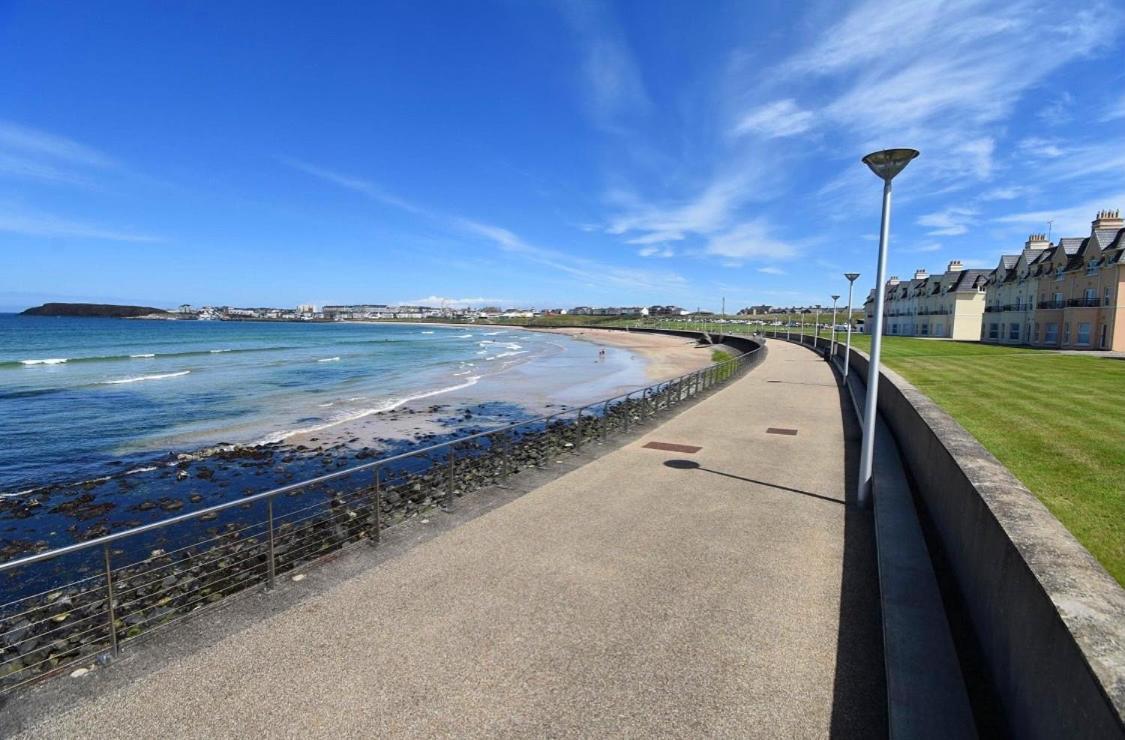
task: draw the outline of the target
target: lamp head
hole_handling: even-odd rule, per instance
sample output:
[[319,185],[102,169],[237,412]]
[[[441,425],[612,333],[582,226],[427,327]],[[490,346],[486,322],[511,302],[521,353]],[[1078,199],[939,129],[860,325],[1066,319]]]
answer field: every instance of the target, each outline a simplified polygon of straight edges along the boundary
[[831,298],[832,298],[834,302],[838,300],[841,297],[838,295],[832,295]]
[[854,283],[854,282],[861,274],[852,272],[850,273],[845,273],[844,276],[850,283]]
[[876,175],[888,182],[903,170],[909,162],[920,154],[917,150],[905,148],[880,150],[864,156],[862,160]]

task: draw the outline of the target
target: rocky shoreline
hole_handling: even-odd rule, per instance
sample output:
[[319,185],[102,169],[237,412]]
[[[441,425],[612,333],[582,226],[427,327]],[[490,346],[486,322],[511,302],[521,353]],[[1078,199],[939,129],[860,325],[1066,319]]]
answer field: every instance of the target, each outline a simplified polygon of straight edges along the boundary
[[[269,579],[270,530],[266,523],[273,514],[272,545],[275,574],[287,573],[359,541],[377,542],[382,529],[436,508],[453,506],[458,497],[499,483],[522,470],[544,466],[554,458],[641,423],[646,418],[674,407],[738,372],[733,362],[681,382],[669,381],[655,391],[605,405],[595,410],[490,432],[378,466],[378,475],[370,468],[275,496],[270,513],[264,501],[255,500],[194,518],[178,540],[161,530],[160,547],[144,544],[147,554],[124,566],[128,552],[121,542],[105,550],[112,562],[114,634],[120,644]],[[0,608],[0,688],[18,684],[92,658],[110,648],[109,604],[101,549],[83,562],[82,580],[74,580],[75,569],[56,563],[52,576],[69,580],[66,586],[45,589]],[[9,571],[0,576],[7,585],[26,578],[31,574]]]

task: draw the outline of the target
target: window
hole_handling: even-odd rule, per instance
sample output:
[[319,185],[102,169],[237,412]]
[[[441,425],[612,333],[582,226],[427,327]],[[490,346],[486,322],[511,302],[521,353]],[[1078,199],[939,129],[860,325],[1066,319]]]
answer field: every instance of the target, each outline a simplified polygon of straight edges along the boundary
[[944,336],[943,331],[943,324],[939,322],[934,324],[933,336],[937,336],[939,337]]
[[929,334],[929,323],[923,323],[920,328],[921,328],[921,335],[925,336]]
[[898,325],[897,323],[893,323],[891,329],[891,333],[893,334],[897,334],[898,332]]
[[1111,306],[1111,288],[1107,286],[1104,289],[1104,297],[1103,306]]
[[1095,288],[1087,288],[1084,292],[1084,298],[1083,305],[1089,307],[1095,307],[1098,305],[1097,298],[1097,292]]
[[1098,269],[1098,260],[1095,259],[1088,262],[1086,274],[1091,275],[1096,274]]
[[1070,322],[1064,322],[1063,340],[1063,344],[1068,344],[1070,341]]
[[1039,322],[1036,321],[1034,324],[1034,341],[1038,344],[1040,337],[1040,329]]
[[1056,292],[1053,299],[1055,308],[1062,307],[1064,303],[1064,297],[1062,292]]
[[1100,340],[1100,348],[1105,349],[1107,345],[1107,327],[1106,323],[1101,325]]
[[1061,282],[1064,278],[1064,273],[1062,267],[1057,267],[1055,274],[1055,278],[1057,282]]
[[1009,340],[1018,341],[1020,338],[1020,324],[1017,322],[1011,322],[1009,326],[1009,333],[1008,338]]
[[1058,323],[1049,323],[1045,325],[1045,332],[1044,343],[1049,344],[1057,344],[1058,340]]
[[999,325],[996,323],[989,323],[989,338],[994,340],[999,338]]
[[1091,324],[1088,322],[1078,323],[1077,332],[1077,344],[1089,346],[1091,337]]

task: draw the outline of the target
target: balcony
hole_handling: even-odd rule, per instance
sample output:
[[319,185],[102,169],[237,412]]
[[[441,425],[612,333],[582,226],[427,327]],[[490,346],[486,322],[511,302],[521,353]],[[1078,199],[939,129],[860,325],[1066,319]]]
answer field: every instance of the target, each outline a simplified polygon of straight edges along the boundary
[[1067,307],[1097,307],[1101,305],[1100,299],[1096,297],[1083,297],[1085,298],[1070,299],[1066,301]]
[[1066,302],[1061,300],[1057,301],[1053,300],[1043,301],[1038,302],[1037,307],[1040,309],[1060,309],[1065,308]]

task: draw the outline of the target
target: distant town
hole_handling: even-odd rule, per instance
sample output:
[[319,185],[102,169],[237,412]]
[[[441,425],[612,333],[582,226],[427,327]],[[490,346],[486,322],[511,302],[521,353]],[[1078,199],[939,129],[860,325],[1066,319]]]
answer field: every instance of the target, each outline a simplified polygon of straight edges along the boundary
[[[160,317],[177,319],[204,320],[344,321],[381,320],[446,320],[461,321],[523,319],[566,316],[598,316],[632,318],[660,317],[667,318],[725,317],[729,315],[701,310],[688,310],[674,305],[630,306],[554,308],[542,309],[531,308],[467,307],[374,304],[328,305],[320,307],[310,304],[302,304],[294,308],[259,307],[205,306],[197,308],[185,303],[176,310]],[[775,307],[767,305],[757,305],[740,309],[728,316],[732,318],[765,317],[770,315],[811,314],[817,311],[830,311],[831,307],[812,306],[804,307]]]

